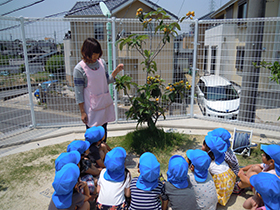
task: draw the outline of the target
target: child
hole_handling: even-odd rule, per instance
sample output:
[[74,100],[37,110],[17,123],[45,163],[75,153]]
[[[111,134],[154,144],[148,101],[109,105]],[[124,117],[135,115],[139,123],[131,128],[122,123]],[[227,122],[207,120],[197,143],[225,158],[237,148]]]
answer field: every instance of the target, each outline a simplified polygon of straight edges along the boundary
[[[171,206],[172,210],[187,210],[198,209],[197,201],[196,200],[195,193],[190,182],[188,175],[188,164],[184,158],[179,155],[175,155],[170,158],[168,167],[167,176],[167,181],[165,184],[165,193],[168,199],[167,204],[169,199]],[[187,204],[186,206],[186,202],[187,200]]]
[[[88,196],[88,189],[86,183],[78,181],[78,179],[80,174],[79,169],[77,165],[73,163],[68,163],[61,168],[56,174],[54,180],[52,184],[55,191],[54,192],[51,201],[49,205],[48,210],[56,210],[60,209],[75,210],[75,209],[82,210],[89,210],[91,205],[87,202]],[[83,195],[80,191],[81,188],[84,188],[86,195]]]
[[216,137],[211,135],[206,135],[203,143],[202,150],[207,152],[209,156],[212,160],[210,164],[209,171],[213,178],[215,184],[218,200],[218,201],[221,205],[225,206],[229,199],[232,193],[234,186],[236,178],[235,174],[233,172],[229,167],[228,164],[224,161],[225,153],[226,149],[227,151],[227,146],[226,142],[221,139],[220,137]]
[[280,176],[280,146],[278,145],[261,145],[261,149],[264,153],[262,155],[262,164],[249,165],[245,167],[240,169],[238,176],[240,177],[240,181],[236,183],[234,190],[234,193],[239,194],[244,188],[249,187],[251,186],[250,179],[251,176],[257,174],[261,172],[265,172]]
[[246,209],[257,209],[258,207],[265,206],[265,209],[269,210],[273,210],[280,209],[280,179],[276,176],[272,174],[268,173],[261,172],[261,173],[251,176],[250,181],[252,185],[256,190],[256,194],[253,196],[249,198],[244,202],[243,207]]
[[235,174],[237,177],[238,175],[239,169],[239,165],[238,160],[236,156],[232,150],[231,148],[231,144],[229,140],[231,137],[231,135],[226,129],[222,128],[217,128],[210,132],[208,132],[208,135],[211,135],[219,137],[227,143],[228,148],[226,152],[225,153],[225,161],[229,166]]
[[[79,163],[80,173],[81,180],[87,183],[91,197],[90,200],[94,199],[96,195],[96,191],[97,181],[94,177],[98,176],[101,170],[95,167],[93,163],[87,158],[87,156],[89,152],[90,143],[88,141],[76,140],[75,140],[68,145],[67,149],[68,153],[75,151],[80,153],[80,159]],[[82,194],[83,193],[85,191],[81,190]]]
[[101,57],[103,53],[100,44],[96,39],[92,38],[87,38],[83,43],[81,50],[82,60],[75,66],[73,74],[76,102],[79,106],[81,114],[81,119],[88,129],[93,126],[103,126],[105,130],[105,140],[106,142],[107,130],[107,123],[115,120],[115,113],[112,99],[109,92],[108,85],[109,84],[114,82],[114,79],[119,72],[123,70],[123,64],[119,64],[109,77],[108,70],[105,61]]
[[81,156],[79,152],[77,151],[70,151],[72,152],[61,153],[55,161],[55,168],[56,172],[60,170],[63,166],[69,163],[75,163],[77,166],[81,159]]
[[105,164],[106,168],[102,169],[98,182],[97,189],[97,193],[99,193],[96,206],[98,210],[103,209],[116,209],[120,210],[127,209],[127,205],[125,201],[125,196],[130,198],[130,189],[129,189],[131,178],[130,172],[125,168],[126,151],[121,147],[116,147],[107,153],[104,164]]
[[216,210],[216,208],[218,201],[215,184],[211,175],[208,171],[211,162],[211,158],[209,156],[206,152],[199,149],[195,149],[197,150],[188,150],[186,153],[187,157],[187,161],[189,165],[189,167],[192,173],[189,174],[189,178],[191,183],[192,183],[199,209],[204,210]]
[[76,151],[77,151],[81,154],[82,154],[90,147],[90,143],[86,141],[79,140],[75,140],[71,142],[67,147],[67,152]]
[[94,126],[88,129],[87,129],[84,136],[86,141],[90,142],[89,152],[88,156],[92,162],[97,164],[97,167],[104,168],[105,168],[104,162],[105,156],[108,153],[107,146],[101,142],[105,139],[105,131],[103,127],[101,126],[96,127]]
[[[167,201],[166,203],[167,198],[165,194],[164,185],[160,180],[159,182],[160,165],[156,158],[153,154],[149,152],[144,152],[146,153],[142,154],[139,160],[139,167],[138,172],[140,172],[140,176],[133,178],[130,185],[131,197],[131,202],[129,210],[138,209],[163,209],[165,210],[167,206],[166,207]],[[163,201],[161,207],[161,203],[160,199]]]

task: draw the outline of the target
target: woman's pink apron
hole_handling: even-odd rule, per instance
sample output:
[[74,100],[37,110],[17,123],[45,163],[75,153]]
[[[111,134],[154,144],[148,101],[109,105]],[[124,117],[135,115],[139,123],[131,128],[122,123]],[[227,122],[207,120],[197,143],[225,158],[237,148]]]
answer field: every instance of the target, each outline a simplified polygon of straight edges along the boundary
[[93,70],[88,67],[84,61],[80,61],[80,64],[84,70],[87,76],[88,82],[87,86],[84,90],[84,108],[86,113],[88,117],[88,121],[87,125],[90,127],[95,126],[100,126],[105,123],[115,121],[115,113],[112,99],[109,92],[107,80],[104,67],[102,62],[99,58],[99,67],[97,70]]

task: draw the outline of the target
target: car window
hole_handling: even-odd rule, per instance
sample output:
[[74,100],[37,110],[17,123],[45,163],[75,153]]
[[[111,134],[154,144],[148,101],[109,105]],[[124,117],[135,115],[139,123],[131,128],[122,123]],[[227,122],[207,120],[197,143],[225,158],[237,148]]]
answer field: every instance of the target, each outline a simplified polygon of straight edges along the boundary
[[226,86],[222,86],[210,87],[206,87],[207,94],[205,94],[205,98],[208,100],[214,101],[227,100],[232,100],[240,98],[237,92],[233,87],[232,85],[228,85]]
[[205,83],[201,80],[199,80],[198,85],[200,89],[202,92],[203,93],[205,94]]

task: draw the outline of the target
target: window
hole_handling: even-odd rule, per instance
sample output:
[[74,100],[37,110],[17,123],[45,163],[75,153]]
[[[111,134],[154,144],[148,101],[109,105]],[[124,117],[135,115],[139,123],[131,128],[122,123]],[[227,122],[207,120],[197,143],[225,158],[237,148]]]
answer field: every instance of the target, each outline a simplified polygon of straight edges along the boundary
[[224,14],[221,15],[216,18],[217,19],[224,19]]
[[244,63],[245,47],[243,46],[237,46],[236,51],[236,64],[235,66],[237,71],[239,72],[243,72],[244,64]]
[[228,85],[224,86],[220,86],[206,87],[207,91],[206,89],[207,95],[204,97],[208,100],[213,101],[221,101],[234,100],[239,98],[239,96],[237,92],[233,87],[232,85]]
[[204,70],[206,73],[207,69],[208,57],[208,46],[205,46],[204,55]]
[[238,18],[247,18],[247,2],[246,0],[242,0],[238,2]]
[[211,63],[210,74],[215,74],[216,62],[216,58],[217,46],[212,46],[211,49]]
[[232,19],[233,17],[233,5],[232,5],[226,9],[226,19]]
[[95,23],[94,26],[94,38],[98,40],[104,40],[104,29],[103,29],[104,27],[102,23]]

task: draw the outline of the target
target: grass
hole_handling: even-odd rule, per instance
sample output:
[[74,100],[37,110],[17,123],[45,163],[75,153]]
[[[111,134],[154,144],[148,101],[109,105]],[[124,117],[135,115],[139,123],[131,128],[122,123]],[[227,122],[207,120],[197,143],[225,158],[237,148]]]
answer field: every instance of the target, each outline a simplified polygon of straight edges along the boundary
[[[54,165],[55,157],[61,153],[66,151],[67,145],[71,142],[63,142],[65,143],[54,145],[48,146],[29,151],[1,158],[0,177],[0,192],[9,189],[17,189],[17,183],[27,183],[39,176],[43,172],[50,172],[54,169]],[[4,196],[3,194],[0,198]]]
[[184,151],[189,148],[195,148],[199,143],[196,137],[192,137],[192,136],[181,133],[173,132],[167,133],[162,129],[152,130],[146,128],[140,129],[129,133],[125,136],[120,137],[116,137],[107,142],[111,148],[118,146],[122,147],[129,153],[134,153],[139,156],[145,152],[149,152],[154,153],[161,165],[161,170],[166,171],[168,166],[168,162],[170,158],[175,151],[179,149]]
[[262,158],[261,154],[263,153],[260,149],[260,145],[259,143],[257,147],[251,148],[251,152],[249,157],[245,156],[236,155],[239,163],[239,166],[246,166],[252,164],[260,163],[262,162]]

